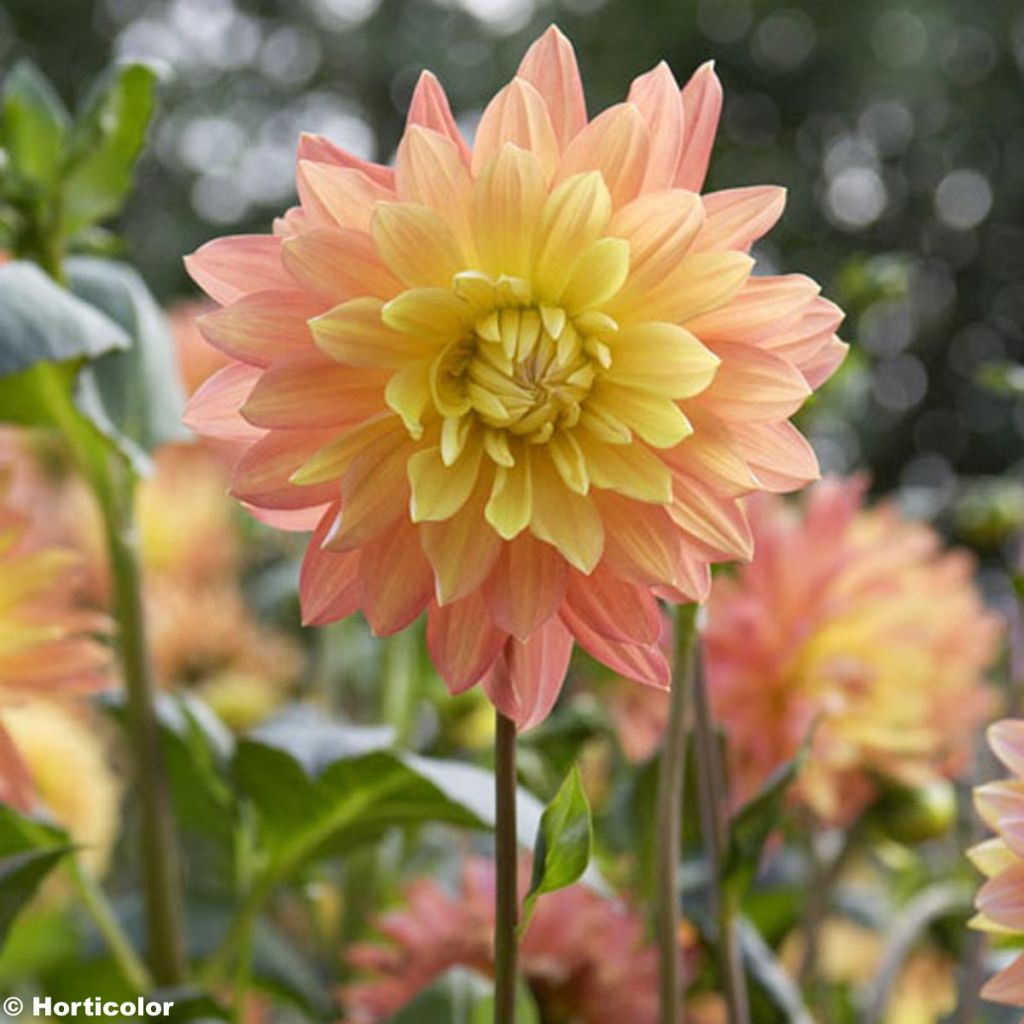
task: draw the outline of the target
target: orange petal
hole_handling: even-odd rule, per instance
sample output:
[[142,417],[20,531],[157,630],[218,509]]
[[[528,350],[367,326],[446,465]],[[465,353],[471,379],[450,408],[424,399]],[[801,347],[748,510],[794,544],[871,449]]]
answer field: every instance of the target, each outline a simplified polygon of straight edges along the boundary
[[503,651],[483,680],[483,685],[494,705],[522,731],[541,723],[551,711],[561,690],[572,649],[572,635],[558,618],[551,618],[524,644],[510,637]]
[[674,523],[687,534],[689,546],[696,549],[704,546],[710,560],[719,561],[736,560],[749,561],[754,552],[754,541],[748,521],[740,504],[732,499],[719,497],[697,480],[676,473],[674,484],[674,500],[666,509]]
[[594,658],[628,679],[662,689],[668,689],[671,681],[671,671],[664,654],[656,642],[647,645],[618,642],[593,630],[587,621],[579,617],[569,608],[564,608],[561,613],[562,621],[571,631],[578,643]]
[[393,200],[395,196],[393,190],[382,187],[360,171],[305,160],[298,162],[297,185],[303,208],[313,221],[327,227],[334,226],[362,231],[368,231],[374,209],[378,203]]
[[271,235],[239,235],[221,237],[207,243],[185,258],[186,269],[195,282],[213,299],[224,306],[251,292],[289,287],[291,283],[285,271],[281,256],[281,240]]
[[394,187],[395,171],[391,168],[367,161],[347,152],[323,136],[310,133],[302,133],[300,137],[297,156],[298,160],[306,160],[359,170],[366,175],[377,184],[389,189]]
[[804,377],[787,362],[769,353],[748,345],[717,343],[712,347],[722,361],[709,388],[692,400],[726,421],[732,423],[773,421],[788,418],[799,409],[811,391]]
[[481,585],[490,573],[500,554],[502,546],[500,538],[484,521],[484,510],[491,487],[493,474],[481,472],[475,490],[461,510],[447,520],[420,524],[421,544],[434,569],[437,604],[445,605],[461,599]]
[[318,430],[314,431],[272,431],[252,445],[241,458],[234,469],[230,491],[240,499],[256,506],[283,509],[296,509],[337,501],[339,491],[337,480],[332,480],[308,486],[297,485],[290,480],[296,470],[332,441],[337,435],[337,430]]
[[646,123],[650,140],[650,150],[642,187],[646,191],[670,188],[674,182],[683,142],[683,108],[678,84],[668,65],[663,60],[654,69],[633,81],[627,99],[638,108]]
[[684,110],[684,137],[682,150],[675,178],[675,186],[699,193],[705,179],[722,106],[722,88],[714,69],[714,61],[709,61],[700,67],[682,89],[681,98]]
[[432,661],[453,694],[461,693],[479,681],[499,656],[508,636],[492,623],[480,592],[475,592],[445,607],[431,606],[428,612],[426,639]]
[[284,242],[283,261],[295,279],[334,303],[368,295],[387,300],[401,291],[401,284],[380,260],[371,237],[364,232],[338,228],[321,228],[296,236]]
[[[727,497],[735,497],[748,493],[760,485],[766,486],[764,482],[751,468],[743,455],[730,426],[703,410],[690,409],[688,415],[694,428],[694,434],[674,448],[662,450],[659,454],[663,461],[678,471],[700,480],[715,492]],[[750,432],[755,433],[762,428],[760,424]]]
[[996,923],[1020,933],[1024,930],[1024,862],[1012,866],[986,882],[978,892],[976,903],[979,910],[987,917]]
[[845,359],[850,347],[837,337],[833,337],[813,357],[798,366],[808,384],[813,389],[819,388],[835,372]]
[[456,146],[447,138],[426,129],[414,126],[407,131],[399,146],[396,159],[396,177],[399,197],[406,201],[415,202],[435,210],[449,223],[464,247],[471,237],[469,216],[472,190],[472,180]]
[[338,553],[323,549],[323,543],[338,514],[338,505],[333,505],[324,514],[306,549],[299,578],[299,593],[303,626],[325,625],[354,613],[359,607],[359,551]]
[[503,543],[500,557],[483,590],[484,598],[494,622],[503,630],[524,641],[557,611],[565,590],[568,565],[556,549],[526,534],[520,534],[514,541]]
[[375,635],[384,636],[393,634],[409,626],[429,603],[433,587],[433,573],[420,547],[417,530],[406,521],[400,521],[361,550],[360,561],[361,607]]
[[332,358],[348,366],[372,368],[399,368],[417,360],[429,357],[437,351],[437,344],[420,335],[397,331],[382,322],[383,303],[378,299],[367,297],[352,300],[335,307],[310,322],[309,327],[318,348]]
[[706,216],[704,225],[694,243],[694,251],[705,251],[713,249],[733,249],[748,250],[751,245],[770,231],[782,214],[786,201],[786,189],[776,186],[757,186],[718,191],[703,196],[703,204]]
[[1006,719],[989,726],[986,732],[988,743],[996,757],[1016,776],[1024,778],[1024,720]]
[[819,294],[820,286],[810,278],[799,274],[779,276],[763,276],[749,278],[743,287],[729,303],[701,316],[688,320],[687,327],[705,342],[742,340],[747,345],[767,337],[794,322]]
[[430,71],[423,71],[414,90],[407,117],[407,126],[418,125],[442,135],[454,144],[465,164],[469,165],[470,155],[469,148],[457,127],[446,95],[440,83]]
[[303,292],[295,290],[271,290],[251,293],[227,306],[197,318],[196,323],[206,340],[219,349],[236,358],[260,366],[267,365],[280,355],[308,347],[312,339],[307,321],[323,310],[323,302]]
[[605,546],[604,557],[608,568],[627,581],[647,586],[662,584],[673,586],[678,584],[678,565],[684,556],[679,532],[668,516],[660,507],[639,504],[609,492],[597,492],[594,498],[605,524]]
[[260,369],[246,364],[236,363],[223,368],[207,379],[190,398],[183,420],[186,426],[203,436],[226,441],[251,441],[262,437],[264,432],[254,427],[242,417],[240,410],[255,386],[261,374]]
[[587,118],[584,92],[573,47],[569,41],[553,24],[527,51],[517,71],[517,76],[531,83],[541,95],[547,107],[555,135],[562,149],[585,126]]
[[379,204],[374,214],[371,231],[379,256],[395,276],[409,287],[450,287],[455,274],[465,268],[465,259],[451,227],[438,212],[427,207],[410,203]]
[[649,146],[648,132],[643,117],[634,105],[626,103],[610,107],[591,122],[569,143],[559,163],[555,181],[560,182],[578,174],[593,170],[600,171],[615,207],[621,206],[633,199],[640,190],[646,170]]
[[574,570],[569,573],[565,596],[565,604],[576,619],[585,622],[590,630],[613,641],[635,644],[649,644],[657,641],[661,635],[662,621],[657,602],[648,590],[619,577],[602,561],[588,577]]
[[293,355],[280,360],[263,373],[242,409],[242,415],[256,427],[295,430],[339,426],[360,422],[385,410],[384,391],[388,377],[387,371],[360,370],[342,366],[315,350]]
[[529,276],[531,251],[535,229],[545,200],[546,188],[540,163],[533,154],[515,146],[509,145],[504,147],[475,183],[473,199],[474,239],[481,269],[495,277],[505,274],[523,278]]
[[1004,969],[988,980],[981,990],[980,995],[984,999],[1005,1005],[1018,1007],[1024,1005],[1024,954],[1017,956],[1010,966]]
[[494,161],[509,143],[534,155],[546,181],[550,179],[559,161],[559,148],[546,104],[538,91],[524,79],[514,77],[511,82],[496,94],[485,109],[476,132],[471,163],[472,174],[477,177]]

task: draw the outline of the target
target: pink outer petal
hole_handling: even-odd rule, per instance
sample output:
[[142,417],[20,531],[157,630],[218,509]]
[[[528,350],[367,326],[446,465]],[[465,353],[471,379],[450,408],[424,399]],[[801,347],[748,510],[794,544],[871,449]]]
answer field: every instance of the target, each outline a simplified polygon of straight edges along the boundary
[[304,132],[300,137],[297,159],[332,164],[361,171],[378,184],[390,189],[394,188],[394,169],[367,161],[347,152],[323,136]]
[[583,648],[595,658],[616,672],[638,682],[665,689],[670,685],[670,669],[664,655],[657,642],[644,645],[616,642],[592,629],[588,622],[576,614],[567,604],[561,611],[561,618]]
[[433,662],[453,695],[461,693],[476,684],[501,654],[508,635],[492,623],[479,590],[444,607],[433,605],[429,608],[426,635],[427,645]]
[[983,999],[1009,1006],[1024,1006],[1024,954],[1017,957],[1010,966],[999,972],[988,981],[981,990],[981,995]]
[[683,146],[675,178],[675,186],[697,192],[701,191],[705,178],[721,111],[723,94],[720,82],[714,70],[714,61],[709,61],[699,68],[684,87],[681,96],[684,112],[684,135]]
[[0,804],[4,804],[24,813],[31,811],[35,801],[35,795],[33,783],[27,767],[9,733],[0,721]]
[[589,577],[574,570],[570,573],[563,609],[568,609],[574,618],[585,622],[593,632],[610,640],[622,643],[653,643],[659,638],[662,626],[661,617],[656,601],[646,588],[624,581],[603,564],[599,564]]
[[203,436],[220,440],[246,442],[258,441],[265,432],[253,426],[241,416],[240,408],[248,398],[260,377],[262,371],[258,368],[241,363],[234,363],[218,371],[205,381],[190,398],[183,419],[186,426]]
[[300,574],[299,591],[303,625],[318,626],[344,618],[358,610],[360,593],[359,578],[360,551],[355,551],[338,554],[323,548],[323,543],[338,513],[338,505],[332,505],[324,512],[307,548]]
[[776,186],[756,186],[712,192],[702,197],[706,217],[704,225],[693,244],[693,252],[712,249],[733,249],[748,250],[752,244],[770,231],[782,214],[786,200],[786,189]]
[[500,712],[514,721],[521,731],[541,723],[548,716],[558,697],[566,674],[573,644],[572,635],[559,619],[553,617],[524,644],[510,637],[500,655],[483,680],[484,689]]
[[587,118],[584,92],[572,44],[553,24],[527,51],[518,69],[517,76],[526,80],[538,90],[547,106],[556,136],[562,149],[585,126]]
[[246,511],[258,521],[273,528],[287,532],[309,532],[314,530],[323,517],[330,506],[324,505],[307,508],[282,510],[276,509],[265,509],[243,502]]
[[407,117],[407,125],[418,125],[432,130],[446,137],[455,144],[464,163],[468,166],[470,161],[470,150],[456,124],[446,95],[441,85],[434,75],[428,71],[423,71],[414,90]]
[[990,725],[986,733],[989,745],[996,757],[1015,775],[1024,779],[1024,720],[1016,719],[1006,719]]
[[213,299],[224,306],[251,292],[279,288],[287,288],[293,285],[281,261],[281,240],[273,235],[239,235],[227,236],[210,241],[185,258],[186,269],[195,282]]
[[1013,865],[988,881],[979,890],[976,901],[977,908],[992,921],[1018,932],[1024,931],[1024,862]]
[[791,423],[787,421],[774,424],[737,424],[730,427],[737,448],[742,457],[750,466],[762,487],[773,492],[784,493],[796,490],[820,477],[817,458],[810,444]]
[[416,528],[409,522],[403,521],[363,548],[360,559],[361,607],[374,633],[379,636],[391,635],[409,626],[420,614],[430,601],[433,589],[433,576],[431,568],[420,547]]
[[338,500],[339,486],[337,480],[311,486],[302,486],[291,483],[290,478],[295,471],[337,436],[337,430],[269,432],[250,446],[234,468],[231,484],[231,492],[242,501],[268,508],[283,509],[298,509],[330,503]]
[[654,69],[633,81],[627,99],[637,106],[647,124],[650,146],[643,184],[643,191],[667,189],[673,184],[683,145],[683,108],[678,84],[667,64],[663,60]]
[[567,575],[567,562],[556,549],[525,532],[503,546],[498,561],[483,590],[488,609],[496,625],[519,639],[524,641],[557,611],[565,591]]

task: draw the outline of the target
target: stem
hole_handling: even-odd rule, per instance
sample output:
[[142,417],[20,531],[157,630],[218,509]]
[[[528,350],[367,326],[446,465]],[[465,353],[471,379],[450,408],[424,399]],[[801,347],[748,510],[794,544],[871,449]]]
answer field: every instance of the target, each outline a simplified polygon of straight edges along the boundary
[[496,770],[495,781],[496,815],[495,841],[496,849],[496,887],[494,949],[495,959],[494,1024],[514,1024],[515,1014],[517,971],[517,948],[516,929],[518,916],[517,837],[516,814],[516,724],[496,711]]
[[712,913],[717,922],[719,963],[729,1012],[729,1024],[750,1024],[749,1001],[737,929],[738,903],[736,895],[723,884],[723,869],[729,829],[722,758],[712,720],[706,686],[702,670],[697,666],[694,687],[696,758],[703,835],[710,868],[711,889],[709,894]]
[[136,537],[129,500],[125,500],[121,512],[104,501],[105,530],[119,630],[121,660],[127,696],[128,731],[133,750],[136,783],[141,807],[140,846],[147,914],[149,960],[156,982],[167,985],[180,984],[186,976],[181,877],[170,793],[155,708],[155,686],[145,638],[144,614]]
[[660,763],[657,806],[656,888],[657,896],[655,925],[659,952],[659,1024],[679,1024],[682,1019],[679,938],[681,919],[681,893],[678,874],[681,849],[687,721],[696,631],[696,604],[677,606],[675,617],[675,655],[668,726]]
[[416,697],[416,675],[419,646],[419,639],[413,629],[406,629],[386,639],[382,649],[383,708],[382,713],[383,720],[395,730],[394,742],[397,749],[407,749],[412,732]]
[[71,853],[66,860],[69,874],[81,900],[107,945],[124,978],[136,994],[145,994],[154,988],[152,978],[123,931],[102,889],[94,877],[83,868],[77,856]]

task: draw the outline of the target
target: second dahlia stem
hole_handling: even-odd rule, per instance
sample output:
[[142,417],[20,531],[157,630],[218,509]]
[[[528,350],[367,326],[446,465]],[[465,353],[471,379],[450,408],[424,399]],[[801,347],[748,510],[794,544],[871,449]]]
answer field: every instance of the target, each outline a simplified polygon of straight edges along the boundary
[[729,835],[729,819],[721,749],[714,728],[704,676],[698,663],[694,676],[694,700],[696,760],[703,836],[710,872],[710,904],[717,926],[719,966],[728,1009],[729,1024],[750,1024],[749,1000],[737,928],[738,908],[735,895],[726,886],[723,872]]
[[496,876],[494,953],[495,959],[494,1024],[514,1024],[516,1014],[518,889],[516,802],[516,724],[500,712],[496,712],[496,759],[495,782],[496,810],[495,840],[496,856]]
[[661,756],[657,804],[656,887],[656,931],[659,954],[659,1024],[680,1024],[682,1017],[682,991],[679,946],[681,915],[681,896],[679,883],[687,725],[696,629],[697,605],[677,606],[675,620],[675,652],[668,728]]

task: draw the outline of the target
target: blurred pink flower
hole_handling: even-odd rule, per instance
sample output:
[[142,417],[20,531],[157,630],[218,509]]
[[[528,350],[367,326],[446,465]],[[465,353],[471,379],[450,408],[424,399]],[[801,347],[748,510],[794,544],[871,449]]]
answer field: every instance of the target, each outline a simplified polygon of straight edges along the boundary
[[[619,899],[604,897],[581,883],[540,898],[520,945],[520,970],[548,1020],[570,1020],[583,1024],[654,1024],[657,1019],[657,950],[647,941],[642,918]],[[350,952],[350,962],[369,977],[347,987],[342,993],[346,1024],[377,1024],[387,1019],[451,968],[464,967],[487,977],[493,975],[494,865],[476,857],[465,862],[460,891],[453,895],[432,879],[418,880],[407,889],[404,907],[381,916],[375,924],[385,941],[359,944]],[[525,889],[529,868],[523,868],[520,889]]]

